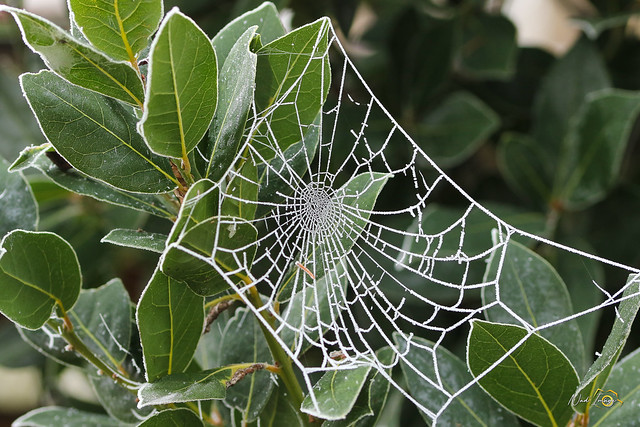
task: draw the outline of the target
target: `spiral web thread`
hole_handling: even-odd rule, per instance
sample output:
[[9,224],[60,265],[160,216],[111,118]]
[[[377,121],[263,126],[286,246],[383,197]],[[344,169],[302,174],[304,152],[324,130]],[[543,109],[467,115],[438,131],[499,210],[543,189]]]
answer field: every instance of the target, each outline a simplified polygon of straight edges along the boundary
[[[278,108],[292,108],[298,118],[302,115],[297,103],[302,78],[297,79],[266,112],[253,107],[252,124],[238,158],[258,164],[264,187],[277,182],[282,186],[257,204],[258,216],[250,222],[259,232],[256,243],[232,250],[215,246],[213,253],[231,254],[239,267],[228,271],[212,260],[177,244],[180,249],[211,264],[256,314],[265,311],[276,320],[274,329],[258,314],[258,318],[277,335],[279,342],[302,373],[313,403],[318,405],[311,387],[320,372],[371,365],[435,423],[451,402],[475,384],[533,334],[623,301],[623,291],[638,279],[639,270],[567,247],[510,226],[470,197],[438,167],[390,115],[358,73],[327,20],[324,25],[329,37],[329,50],[323,51],[319,36],[314,53],[307,56],[306,70],[331,57],[331,77],[322,73],[323,83],[331,82],[329,99],[324,106],[320,123],[299,124],[300,136],[306,140],[283,151],[275,144],[270,122]],[[597,286],[603,296],[603,303],[570,315],[533,326],[501,301],[499,281],[507,245],[514,238],[529,239],[636,274],[620,291],[610,294],[594,281],[583,286]],[[445,388],[435,352],[451,331],[468,327],[471,319],[482,319],[484,310],[499,305],[513,317],[513,322],[529,332],[518,344],[481,375],[453,390]],[[439,232],[426,232],[423,219],[433,193],[456,194],[466,207],[458,219]],[[389,374],[387,369],[402,362],[406,369],[440,392],[439,407],[427,407],[409,395]],[[467,221],[480,219],[491,223],[484,248],[471,247],[466,243]],[[382,188],[377,201],[401,199],[402,203],[392,211],[376,210],[375,206],[363,208],[364,198]],[[431,372],[422,372],[405,357],[409,348],[419,348],[432,363]],[[249,302],[249,287],[255,285],[260,291],[265,304],[257,310]],[[390,346],[394,355],[390,363],[381,362],[374,351],[381,346]],[[219,232],[233,232],[238,221],[231,219],[218,221]],[[477,302],[480,289],[493,290],[496,299],[485,304]],[[309,364],[300,355],[310,349],[321,355],[321,363]],[[248,205],[257,203],[220,190],[220,205],[226,197]],[[490,259],[499,260],[495,274],[483,275]],[[275,151],[275,160],[265,160],[263,143]],[[222,182],[247,179],[230,170]],[[427,336],[434,345],[416,342],[415,336]],[[252,284],[238,280],[237,273],[247,274]],[[409,306],[424,314],[419,318],[411,317]],[[362,185],[344,185],[360,176]],[[253,250],[257,251],[252,264],[246,253]]]

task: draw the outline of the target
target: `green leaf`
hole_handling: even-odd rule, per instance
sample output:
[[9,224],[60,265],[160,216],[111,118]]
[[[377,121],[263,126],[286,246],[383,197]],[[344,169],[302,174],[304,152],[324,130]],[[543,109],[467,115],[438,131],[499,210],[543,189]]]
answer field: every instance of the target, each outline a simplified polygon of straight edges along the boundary
[[141,80],[135,70],[126,63],[114,62],[95,50],[79,42],[53,23],[23,10],[2,6],[0,10],[5,10],[12,13],[22,32],[24,41],[32,50],[40,55],[48,67],[62,77],[72,83],[117,99],[138,107],[142,107],[144,94]]
[[222,67],[218,88],[218,105],[206,138],[205,157],[209,159],[204,175],[217,183],[232,164],[241,143],[247,119],[254,97],[254,85],[256,73],[257,55],[250,51],[249,46],[256,33],[256,27],[250,27],[235,43]]
[[165,17],[151,46],[148,79],[144,111],[140,126],[149,147],[157,154],[170,157],[186,159],[188,153],[192,151],[207,131],[215,112],[217,99],[217,68],[215,52],[206,34],[190,19],[174,8]]
[[254,219],[256,210],[258,205],[257,203],[259,187],[258,178],[258,169],[252,158],[247,158],[238,171],[231,173],[231,179],[227,185],[225,197],[221,206],[221,214],[227,216],[232,216],[241,218],[249,221]]
[[[273,359],[258,320],[252,312],[244,308],[237,310],[233,318],[227,323],[219,345],[220,351],[219,355],[221,365],[227,365],[241,363],[273,363]],[[252,422],[256,420],[269,400],[275,384],[270,373],[262,369],[245,377],[227,390],[225,402],[228,406],[238,408],[243,414],[243,422]]]
[[76,170],[61,168],[48,158],[46,153],[54,149],[51,144],[47,143],[39,146],[26,147],[10,168],[11,171],[20,171],[32,167],[39,171],[51,181],[66,190],[112,204],[150,213],[163,218],[172,219],[176,216],[173,206],[166,206],[160,196],[126,192],[115,188],[100,181],[95,180]]
[[93,45],[115,59],[135,63],[139,53],[148,45],[149,38],[156,30],[163,14],[163,0],[143,0],[132,2],[113,0],[68,0],[73,19],[83,34]]
[[260,34],[262,44],[267,44],[276,39],[283,36],[286,32],[280,20],[276,6],[270,2],[263,2],[259,7],[247,12],[230,22],[216,34],[212,41],[215,50],[220,63],[224,63],[237,41],[245,34],[248,29],[254,26],[258,26],[257,32]]
[[190,410],[183,408],[174,409],[161,411],[139,424],[138,427],[167,427],[174,426],[178,427],[183,426],[205,426],[200,418],[200,417]]
[[60,155],[66,159],[73,167],[92,177],[124,190],[143,193],[159,193],[169,191],[177,185],[177,180],[172,176],[171,167],[166,159],[152,156],[141,137],[136,133],[136,119],[130,110],[117,102],[90,91],[72,85],[50,72],[42,71],[37,74],[22,74],[21,83],[27,99],[37,118],[44,133]]
[[565,150],[561,159],[555,187],[555,192],[565,205],[572,208],[582,208],[603,199],[618,178],[624,153],[632,130],[640,109],[640,95],[634,92],[615,90],[604,90],[587,96],[585,104],[570,127],[565,142]]
[[[395,332],[394,337],[399,352],[406,355],[401,359],[401,366],[408,389],[411,396],[435,414],[448,402],[448,396],[435,386],[442,381],[442,387],[446,392],[453,393],[470,383],[474,379],[466,368],[465,363],[441,345],[434,350],[434,343],[425,339],[415,337],[409,342],[399,334]],[[464,392],[453,399],[436,420],[438,425],[491,426],[496,425],[517,425],[516,418],[490,398],[478,385],[474,384]],[[432,420],[425,413],[420,412],[426,423],[431,424]]]
[[38,221],[38,206],[31,189],[21,172],[13,173],[8,172],[9,164],[4,158],[0,157],[0,199],[0,236],[3,236],[10,231],[16,229],[33,230],[37,227]]
[[[474,378],[486,373],[479,381],[481,387],[503,406],[531,423],[542,426],[554,426],[565,425],[573,415],[573,410],[568,403],[574,390],[578,383],[578,378],[569,360],[552,344],[543,338],[520,327],[476,320],[472,319],[467,348],[467,364]],[[495,367],[491,366],[506,355]]]
[[190,373],[177,373],[165,376],[154,382],[145,384],[138,390],[139,406],[142,407],[153,405],[163,405],[167,404],[200,400],[223,399],[226,394],[226,383],[236,371],[230,367],[224,367],[205,371]]
[[136,230],[126,229],[114,229],[101,239],[101,242],[110,243],[121,246],[145,250],[158,253],[162,253],[164,250],[167,236],[162,234],[147,232],[140,229]]
[[[487,320],[494,322],[521,325],[523,321],[535,328],[541,327],[574,314],[568,292],[563,280],[549,263],[536,253],[514,241],[509,241],[506,246],[506,252],[501,260],[501,251],[495,251],[488,263],[483,281],[489,282],[497,279],[500,305],[493,305],[483,311]],[[578,373],[584,373],[586,357],[581,333],[577,321],[573,319],[554,327],[544,328],[539,331],[540,335],[558,347],[572,363]],[[498,299],[496,295],[496,286],[482,287],[483,305],[490,305]],[[515,314],[511,314],[504,308],[505,306]]]
[[0,340],[3,344],[3,350],[0,354],[0,366],[7,368],[22,368],[30,366],[43,366],[45,358],[36,349],[22,338],[19,331],[22,328],[9,322],[3,322],[0,326]]
[[550,170],[548,161],[540,145],[532,138],[524,134],[504,133],[500,140],[497,153],[498,165],[503,176],[512,189],[523,197],[543,205],[547,205],[551,198],[551,181],[554,171]]
[[476,78],[489,79],[500,79],[505,80],[512,76],[515,70],[517,52],[516,29],[512,22],[504,16],[483,14],[465,13],[462,20],[460,47],[457,56],[458,66],[462,72]]
[[108,376],[102,375],[98,375],[89,371],[87,375],[98,400],[107,413],[112,417],[124,423],[132,424],[136,425],[140,419],[148,416],[152,413],[153,409],[148,407],[138,409],[136,395],[128,390]]
[[63,425],[69,427],[84,427],[89,425],[107,427],[121,427],[121,422],[104,415],[83,411],[73,408],[65,408],[53,406],[49,406],[33,410],[15,420],[12,425],[16,427],[57,427]]
[[5,235],[0,244],[0,311],[12,321],[27,329],[39,329],[49,318],[55,305],[64,310],[70,310],[77,300],[82,284],[80,269],[76,255],[72,247],[60,237],[52,233],[16,230]]
[[[344,419],[352,409],[370,371],[371,366],[362,366],[354,369],[344,370],[335,370],[327,371],[313,387],[310,395],[306,396],[302,403],[301,411],[316,417],[328,420],[335,420]],[[315,402],[311,395],[315,396]]]
[[42,328],[35,330],[25,329],[17,326],[19,334],[23,340],[40,353],[62,365],[84,367],[87,361],[77,353],[67,350],[67,341],[59,335],[59,332],[45,324]]
[[73,309],[68,312],[77,335],[85,343],[92,353],[108,365],[117,370],[122,369],[122,364],[127,356],[127,351],[131,338],[131,313],[132,309],[129,295],[120,279],[113,279],[102,286],[92,289],[83,289]]
[[[636,349],[622,360],[614,366],[603,390],[603,392],[614,398],[614,404],[609,407],[602,405],[591,406],[589,412],[590,426],[594,427],[605,426],[617,426],[632,425],[637,419],[637,409],[640,404],[640,387],[637,374],[640,370],[640,349]],[[621,403],[616,402],[616,397],[623,402]],[[598,397],[602,398],[602,394]]]
[[190,187],[184,197],[178,217],[174,224],[167,240],[167,244],[177,240],[197,224],[218,214],[219,194],[218,186],[208,179],[203,179],[198,181]]
[[631,274],[628,279],[616,315],[613,327],[605,343],[600,355],[587,371],[571,399],[575,409],[583,414],[589,405],[588,398],[593,398],[597,389],[604,388],[610,373],[618,359],[631,332],[631,328],[640,306],[640,277],[636,274]]
[[258,52],[255,100],[261,123],[252,143],[265,160],[269,160],[279,151],[284,151],[292,145],[300,141],[308,128],[314,121],[326,99],[331,79],[328,55],[328,42],[330,23],[326,17],[300,28],[264,46]]
[[270,399],[260,415],[259,425],[262,427],[277,427],[281,426],[294,427],[301,427],[305,426],[305,422],[303,420],[301,415],[291,402],[287,395],[277,388],[271,395]]
[[445,167],[455,166],[465,160],[474,153],[477,149],[491,134],[497,130],[500,124],[500,117],[477,97],[468,92],[461,91],[453,94],[447,98],[433,111],[420,122],[417,134],[424,150],[438,164]]
[[[251,265],[257,249],[253,243],[257,240],[257,229],[251,224],[239,218],[227,217],[213,217],[206,221],[196,225],[184,234],[177,242],[170,244],[161,261],[162,271],[170,277],[178,278],[183,281],[197,294],[205,296],[215,295],[229,287],[228,280],[235,280],[229,276],[240,275],[246,275],[247,269]],[[215,266],[211,264],[211,259],[215,260]],[[202,259],[209,258],[208,262]]]
[[155,381],[163,376],[182,372],[189,366],[203,330],[204,320],[204,299],[196,294],[184,283],[166,276],[157,270],[150,280],[141,297],[137,309],[137,320],[143,352],[147,381]]

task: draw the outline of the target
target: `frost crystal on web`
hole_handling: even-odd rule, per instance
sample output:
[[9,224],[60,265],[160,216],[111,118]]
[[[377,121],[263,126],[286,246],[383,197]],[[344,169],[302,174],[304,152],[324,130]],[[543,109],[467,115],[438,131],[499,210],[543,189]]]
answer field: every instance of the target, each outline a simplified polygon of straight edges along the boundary
[[[528,333],[505,357],[515,351],[525,338],[561,324],[576,329],[575,318],[620,302],[625,289],[638,281],[637,275],[615,294],[606,296],[603,303],[580,312],[564,313],[563,301],[547,301],[549,305],[558,304],[558,315],[533,322],[514,306],[523,296],[501,291],[509,271],[504,262],[508,249],[517,252],[536,243],[552,246],[572,256],[580,256],[638,274],[637,270],[568,248],[514,227],[471,198],[437,166],[384,108],[358,73],[326,20],[317,21],[322,29],[310,52],[296,58],[304,63],[296,78],[283,81],[277,98],[265,108],[254,104],[251,123],[236,163],[257,169],[257,176],[243,173],[242,165],[227,172],[220,185],[202,189],[198,195],[185,201],[183,212],[197,211],[199,202],[215,198],[219,219],[213,226],[216,232],[210,256],[204,256],[193,239],[186,245],[183,232],[172,246],[201,260],[217,271],[278,338],[280,344],[303,374],[311,400],[309,414],[319,405],[312,388],[320,372],[371,367],[387,379],[433,421],[446,423],[446,409],[498,364],[502,358],[476,378],[445,378],[441,368],[443,343],[452,332],[463,329],[466,334],[473,319],[484,319],[523,326]],[[398,365],[432,387],[430,406],[413,398],[389,373],[389,368]],[[314,106],[298,100],[309,88],[304,79],[320,79],[318,98],[327,99],[316,119],[307,119]],[[431,199],[444,193],[461,208],[437,209]],[[256,213],[244,221],[224,216],[230,206]],[[297,138],[274,133],[276,120],[281,130],[284,122],[298,130]],[[264,303],[259,309],[250,304],[249,289],[255,285]],[[389,346],[391,356],[382,358],[376,350]],[[406,354],[419,348],[420,363]],[[275,322],[269,323],[261,315],[264,311]],[[255,189],[258,198],[245,196]],[[315,357],[300,357],[309,350]],[[284,56],[295,53],[284,50],[278,53]],[[596,280],[583,286],[598,286]],[[378,206],[395,206],[391,211]]]

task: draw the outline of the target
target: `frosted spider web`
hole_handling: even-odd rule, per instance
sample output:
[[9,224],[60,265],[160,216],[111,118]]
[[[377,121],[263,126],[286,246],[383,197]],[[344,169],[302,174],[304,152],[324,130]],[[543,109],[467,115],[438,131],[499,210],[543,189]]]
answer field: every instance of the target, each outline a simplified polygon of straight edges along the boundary
[[[301,142],[281,150],[271,126],[278,108],[290,108],[295,121],[304,113],[297,105],[303,77],[295,80],[265,112],[254,106],[244,144],[237,159],[257,164],[262,180],[256,218],[250,222],[258,231],[258,241],[233,250],[215,245],[213,253],[232,255],[238,267],[228,272],[211,259],[175,243],[179,249],[205,261],[217,270],[272,332],[302,375],[313,404],[318,405],[312,387],[320,372],[372,366],[435,423],[448,406],[533,334],[606,307],[619,304],[626,286],[611,295],[594,281],[584,286],[598,286],[605,302],[567,317],[554,319],[534,326],[518,315],[501,300],[499,283],[507,244],[516,237],[529,239],[637,274],[636,269],[566,247],[511,226],[478,203],[441,170],[385,109],[355,68],[327,20],[311,55],[306,56],[305,70],[321,70],[323,85],[330,84],[330,94],[317,120],[309,125],[298,122]],[[471,320],[483,318],[483,311],[498,305],[511,314],[517,323],[528,330],[528,335],[483,374],[453,390],[444,386],[436,352],[451,332],[468,327]],[[401,363],[441,394],[439,409],[428,408],[409,394],[387,370]],[[427,213],[435,194],[446,194],[465,207],[460,215],[445,228],[435,232],[429,231]],[[232,168],[220,182],[219,207],[227,198],[246,205],[257,204],[223,188],[225,184],[247,180]],[[489,222],[484,247],[469,243],[467,222]],[[432,363],[431,372],[420,371],[406,356],[409,349],[420,349]],[[218,231],[232,234],[239,221],[231,218],[218,221]],[[264,305],[256,309],[249,301],[249,287],[259,288]],[[389,364],[376,357],[376,349],[389,345],[394,355]],[[492,289],[496,300],[484,304],[476,297],[482,288]],[[310,350],[318,354],[319,363],[311,363],[301,355]],[[496,272],[485,276],[486,263],[498,259]],[[183,204],[183,211],[192,208],[207,192]],[[383,202],[393,201],[394,210],[376,210]],[[272,327],[259,314],[266,311],[275,321]],[[415,341],[418,336],[430,338],[434,346]],[[330,49],[323,48],[323,31],[328,33]],[[331,75],[320,65],[330,57]],[[248,275],[251,285],[239,280],[237,273]],[[369,207],[365,199],[373,194],[376,204]],[[255,249],[253,263],[246,255]],[[417,317],[415,307],[420,307],[421,316]]]

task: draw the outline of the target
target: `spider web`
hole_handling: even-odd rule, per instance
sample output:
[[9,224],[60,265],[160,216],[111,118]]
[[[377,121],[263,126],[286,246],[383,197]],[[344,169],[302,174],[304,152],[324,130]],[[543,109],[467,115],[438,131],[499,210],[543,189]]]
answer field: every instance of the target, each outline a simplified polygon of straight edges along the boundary
[[[236,161],[256,164],[262,180],[257,203],[223,187],[232,182],[259,185],[232,168],[221,181],[219,207],[226,199],[257,208],[257,217],[249,222],[258,230],[258,240],[235,250],[216,245],[210,258],[174,243],[181,250],[212,265],[273,333],[302,374],[314,405],[318,405],[312,387],[320,372],[371,366],[436,423],[443,410],[518,347],[514,348],[480,376],[454,390],[444,386],[435,351],[451,333],[467,326],[493,305],[506,309],[529,333],[518,345],[534,333],[621,302],[623,288],[611,295],[594,282],[585,286],[598,286],[605,298],[601,304],[563,318],[558,318],[535,326],[520,318],[501,300],[499,283],[507,244],[514,239],[535,241],[634,273],[639,270],[566,247],[511,226],[474,200],[441,170],[385,109],[355,68],[327,21],[330,49],[323,49],[320,37],[307,60],[305,71],[329,61],[332,75],[323,70],[321,90],[328,85],[330,94],[317,119],[310,124],[299,121],[304,112],[297,104],[305,72],[264,112],[253,106],[251,125]],[[441,393],[439,410],[428,408],[407,393],[387,370],[400,363]],[[444,194],[465,208],[446,228],[435,231],[429,228],[429,208],[435,196]],[[298,126],[301,141],[282,149],[274,132],[279,108],[289,108]],[[433,363],[429,373],[417,368],[406,357],[408,350],[419,348]],[[468,224],[484,223],[484,244],[468,238]],[[233,257],[238,267],[229,272],[212,259],[220,253]],[[218,231],[232,234],[241,221],[228,217],[218,221]],[[388,345],[393,351],[392,363],[383,363],[376,355],[376,349]],[[264,305],[256,309],[250,302],[249,290],[253,285],[260,291]],[[483,304],[477,296],[482,288],[492,289],[496,300]],[[490,260],[499,260],[495,273],[484,275]],[[428,337],[435,345],[425,345],[415,337]],[[264,312],[275,320],[272,325],[261,316]],[[249,281],[238,281],[238,273],[248,275]],[[393,211],[376,208],[393,204]],[[309,350],[319,357],[302,357]],[[246,255],[255,250],[255,258]]]

